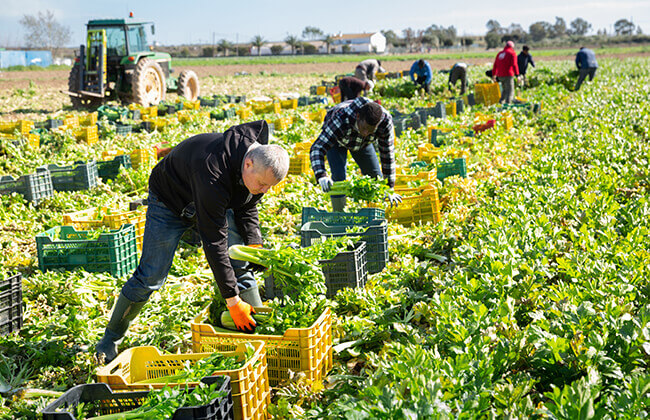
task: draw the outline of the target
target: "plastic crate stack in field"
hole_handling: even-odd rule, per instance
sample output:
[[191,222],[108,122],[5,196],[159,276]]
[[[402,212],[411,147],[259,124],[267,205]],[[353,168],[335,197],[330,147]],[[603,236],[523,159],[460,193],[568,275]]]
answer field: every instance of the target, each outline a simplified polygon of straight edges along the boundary
[[94,144],[98,142],[98,129],[96,125],[89,126],[83,126],[75,130],[74,133],[76,139],[84,141],[86,144],[90,145]]
[[101,208],[94,207],[86,210],[68,213],[63,215],[63,222],[65,226],[71,226],[77,229],[85,230],[100,227],[107,227],[113,229],[118,229],[127,224],[134,224],[136,241],[138,250],[142,250],[143,237],[146,220],[146,206],[142,206],[128,211],[103,207]]
[[98,161],[97,164],[98,175],[104,182],[115,179],[119,174],[120,168],[130,169],[132,167],[131,162],[131,156],[124,154],[122,155],[116,155],[113,159],[104,161]]
[[0,336],[4,336],[19,330],[22,328],[23,323],[22,300],[22,274],[10,275],[6,280],[0,280]]
[[[209,356],[212,352],[206,352],[183,354],[162,354],[157,348],[148,346],[130,348],[119,354],[117,358],[105,366],[99,368],[97,372],[97,381],[108,384],[113,390],[145,390],[150,388],[159,389],[165,386],[165,382],[155,382],[155,379],[175,374],[200,360]],[[246,419],[261,420],[266,419],[267,411],[270,400],[270,387],[268,375],[268,364],[265,343],[258,340],[252,335],[249,343],[241,342],[233,346],[233,350],[216,350],[228,357],[235,357],[240,361],[247,360],[244,365],[237,369],[216,371],[211,374],[227,376],[230,380],[235,419]],[[254,352],[250,358],[246,360],[246,344],[253,346]],[[168,386],[177,386],[182,384],[169,383]]]
[[116,277],[130,275],[137,265],[137,254],[134,225],[129,224],[123,226],[119,229],[97,235],[91,231],[78,231],[69,226],[61,226],[52,228],[36,236],[39,269],[44,272],[51,269],[63,269],[69,271],[79,267],[89,272],[108,272]]
[[91,189],[97,187],[98,174],[96,161],[92,160],[85,163],[80,161],[74,163],[74,165],[62,166],[54,164],[50,164],[46,167],[51,174],[52,184],[55,191],[78,191]]
[[291,157],[289,167],[288,174],[293,175],[301,175],[310,173],[311,167],[310,155],[310,151],[311,143],[307,142],[302,142],[294,145],[294,149]]
[[332,367],[333,362],[332,353],[332,316],[331,311],[328,307],[309,328],[288,328],[283,335],[253,334],[217,332],[212,325],[206,323],[209,311],[207,307],[198,314],[191,324],[193,352],[232,351],[238,344],[255,340],[264,341],[267,356],[269,384],[273,387],[278,385],[284,380],[289,378],[289,370],[296,372],[303,372],[308,380],[314,382],[322,380]]
[[[366,222],[350,224],[331,225],[318,221],[311,221],[302,225],[300,233],[301,235],[301,246],[306,247],[310,246],[324,237],[335,237],[348,236],[366,242],[366,264],[368,273],[376,273],[381,271],[385,268],[388,261],[387,224],[386,219],[376,219]],[[348,232],[348,227],[358,227],[362,232]]]
[[53,195],[54,190],[51,177],[50,171],[43,167],[38,167],[35,173],[24,175],[16,179],[11,176],[6,176],[0,177],[0,195],[10,194],[14,192],[18,193],[24,196],[27,201],[32,201],[36,206],[42,200]]
[[441,219],[440,209],[441,210],[437,187],[430,185],[429,186],[418,188],[395,188],[395,192],[402,195],[402,202],[388,209],[387,214],[388,219],[404,225],[408,225],[420,222],[428,222],[439,223]]
[[[87,412],[88,417],[84,418],[101,416],[111,414],[122,413],[139,408],[146,401],[151,391],[115,392],[105,383],[78,385],[69,390],[41,411],[43,420],[77,420],[74,414],[82,410]],[[201,382],[207,386],[216,384],[216,390],[223,395],[202,406],[184,406],[176,409],[171,419],[229,420],[234,419],[230,377],[224,376],[210,376],[202,378]],[[186,391],[190,392],[195,388],[191,388]]]

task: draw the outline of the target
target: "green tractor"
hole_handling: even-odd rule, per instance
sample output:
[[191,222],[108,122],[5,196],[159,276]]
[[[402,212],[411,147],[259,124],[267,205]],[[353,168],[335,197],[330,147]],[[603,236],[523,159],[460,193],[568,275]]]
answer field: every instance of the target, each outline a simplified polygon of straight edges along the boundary
[[96,107],[109,100],[119,100],[125,103],[135,103],[145,106],[156,105],[165,99],[166,92],[176,92],[181,96],[189,100],[196,100],[199,95],[199,83],[197,75],[191,70],[183,70],[177,78],[172,76],[171,57],[168,53],[154,52],[148,46],[146,35],[146,25],[150,25],[152,36],[156,32],[152,22],[135,22],[132,17],[127,19],[90,20],[87,24],[87,46],[82,45],[69,76],[68,91],[62,92],[69,95],[75,108]]

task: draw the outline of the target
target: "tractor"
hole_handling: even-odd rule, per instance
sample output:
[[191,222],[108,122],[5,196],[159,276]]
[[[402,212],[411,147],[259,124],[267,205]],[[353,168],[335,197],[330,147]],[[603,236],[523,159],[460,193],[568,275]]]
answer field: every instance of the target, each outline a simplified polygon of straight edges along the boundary
[[180,73],[178,78],[172,76],[171,57],[168,53],[154,52],[148,45],[146,35],[146,26],[150,25],[151,35],[155,35],[155,25],[151,22],[136,22],[132,16],[126,19],[114,19],[90,20],[87,24],[87,46],[81,45],[79,52],[69,76],[68,91],[62,92],[69,95],[75,108],[96,107],[109,100],[118,100],[124,103],[135,103],[144,106],[156,105],[165,99],[166,92],[176,92],[181,96],[189,100],[196,100],[199,95],[199,83],[197,75],[192,70],[185,70]]

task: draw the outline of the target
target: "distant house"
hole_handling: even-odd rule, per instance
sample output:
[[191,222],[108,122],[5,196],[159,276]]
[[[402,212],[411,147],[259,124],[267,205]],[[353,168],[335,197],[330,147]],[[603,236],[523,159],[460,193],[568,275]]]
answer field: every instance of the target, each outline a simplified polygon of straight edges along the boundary
[[[330,47],[334,52],[369,53],[373,52],[378,53],[384,53],[386,49],[386,39],[384,35],[379,32],[369,32],[371,33],[349,34],[341,34],[341,33],[332,36],[333,41]],[[343,47],[347,45],[349,47]]]

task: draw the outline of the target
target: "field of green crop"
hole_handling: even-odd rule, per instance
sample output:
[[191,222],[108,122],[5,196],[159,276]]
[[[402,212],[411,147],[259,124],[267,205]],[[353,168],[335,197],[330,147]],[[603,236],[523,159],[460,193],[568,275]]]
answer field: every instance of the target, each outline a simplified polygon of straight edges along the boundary
[[[595,80],[572,93],[569,63],[539,63],[529,76],[533,87],[516,93],[531,103],[541,103],[540,114],[511,108],[514,127],[508,130],[498,105],[472,107],[455,117],[428,122],[452,130],[434,161],[436,165],[464,155],[467,161],[467,178],[455,176],[435,183],[442,203],[442,222],[404,226],[390,221],[388,232],[390,261],[382,272],[370,275],[364,289],[346,289],[322,303],[333,310],[334,366],[325,379],[314,384],[298,376],[274,389],[269,415],[274,418],[387,419],[465,418],[636,419],[650,415],[650,104],[650,58],[633,58],[602,61]],[[39,271],[34,236],[63,223],[63,214],[100,206],[125,208],[133,199],[146,197],[149,168],[122,170],[116,179],[84,191],[58,192],[35,207],[18,194],[0,195],[0,281],[22,272],[23,328],[0,338],[0,419],[39,419],[39,411],[74,385],[96,382],[93,347],[102,335],[113,304],[128,276],[115,278],[106,273]],[[0,176],[33,173],[39,165],[101,159],[103,151],[148,148],[160,143],[175,144],[196,133],[225,130],[232,125],[261,118],[272,122],[279,116],[267,114],[218,121],[205,117],[200,108],[185,124],[174,118],[160,131],[120,135],[105,121],[99,121],[99,141],[91,146],[76,140],[71,131],[42,132],[38,149],[0,137]],[[181,243],[164,289],[154,294],[128,332],[120,348],[151,345],[171,354],[191,352],[190,321],[213,299],[213,278],[201,249]],[[331,208],[317,185],[309,175],[291,177],[285,187],[264,196],[260,217],[266,247],[280,249],[299,242],[302,207]],[[309,85],[335,78],[331,75],[212,77],[202,80],[204,94],[222,93],[270,97],[294,91],[307,96]],[[54,91],[33,86],[30,90],[0,94],[0,122],[5,114],[41,121],[75,113]],[[395,97],[410,94],[402,80],[379,81],[373,97],[388,109],[406,113],[436,101],[450,101],[444,74],[434,76],[433,97]],[[281,112],[294,118],[290,128],[275,131],[273,140],[291,151],[295,143],[315,140],[321,124],[307,121],[301,113],[317,111],[321,104]],[[399,168],[418,160],[418,146],[429,142],[426,128],[405,131],[395,142]],[[496,119],[496,126],[473,137],[464,136],[480,117]],[[482,69],[472,68],[473,81],[481,81]],[[350,202],[349,212],[363,207],[364,202]]]

